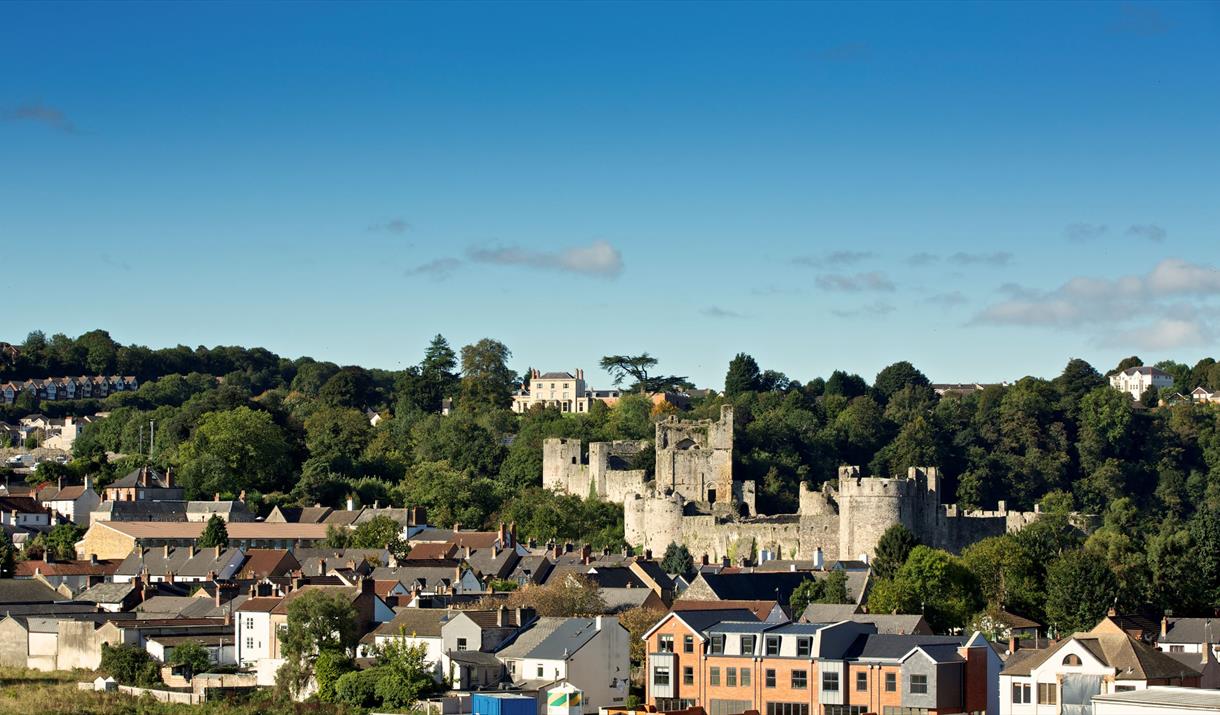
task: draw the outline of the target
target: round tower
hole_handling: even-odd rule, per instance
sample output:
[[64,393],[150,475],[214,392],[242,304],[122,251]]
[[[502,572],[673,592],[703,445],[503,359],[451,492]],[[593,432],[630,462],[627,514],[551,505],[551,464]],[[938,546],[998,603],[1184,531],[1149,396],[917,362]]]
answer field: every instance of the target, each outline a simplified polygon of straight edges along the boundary
[[685,500],[677,492],[645,499],[644,520],[646,527],[646,548],[650,548],[656,553],[663,553],[670,543],[683,543],[682,534],[682,523]]
[[858,472],[845,472],[846,468],[841,467],[838,497],[840,520],[840,559],[855,559],[862,555],[872,558],[881,535],[892,525],[902,523],[903,511],[902,506],[905,480],[869,477],[861,477]]
[[627,493],[624,498],[623,508],[624,512],[624,539],[629,546],[647,548],[647,536],[645,514],[645,498],[637,493]]

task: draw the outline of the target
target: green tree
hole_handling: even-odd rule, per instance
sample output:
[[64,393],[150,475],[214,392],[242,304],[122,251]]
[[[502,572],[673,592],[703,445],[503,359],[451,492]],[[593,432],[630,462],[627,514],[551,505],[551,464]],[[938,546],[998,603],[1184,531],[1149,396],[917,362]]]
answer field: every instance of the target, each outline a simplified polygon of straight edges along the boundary
[[1020,544],[1010,533],[984,539],[965,548],[961,555],[962,562],[978,582],[981,596],[990,605],[1031,617],[1041,615],[1043,596],[1029,559],[1022,549]]
[[45,544],[55,558],[63,560],[76,559],[76,543],[82,539],[86,530],[71,523],[55,525],[47,535]]
[[402,538],[402,529],[398,522],[386,515],[378,515],[356,526],[351,536],[350,544],[351,548],[387,548],[396,559],[404,559],[411,549]]
[[430,413],[438,412],[445,397],[453,396],[458,384],[458,377],[455,371],[457,364],[456,355],[442,335],[438,334],[432,340],[419,367],[416,403],[422,411]]
[[839,395],[849,399],[862,396],[867,392],[868,386],[864,379],[858,375],[847,373],[841,370],[835,370],[825,382],[825,395]]
[[760,387],[760,369],[754,358],[744,353],[738,353],[729,364],[725,380],[725,396],[731,398],[746,392],[758,391]]
[[472,345],[464,346],[461,351],[462,376],[460,382],[461,400],[463,407],[475,411],[507,408],[511,402],[511,396],[516,375],[506,366],[512,352],[502,343],[489,338],[485,338]]
[[362,409],[370,404],[374,399],[374,386],[373,381],[367,370],[353,366],[347,366],[342,368],[328,379],[319,392],[319,398],[322,402],[331,406]]
[[168,664],[176,666],[185,666],[190,674],[188,679],[197,674],[206,672],[211,664],[211,660],[207,650],[197,642],[191,641],[177,645],[173,649]]
[[0,529],[0,578],[12,578],[14,573],[16,558],[16,549],[6,529]]
[[322,650],[317,656],[314,666],[314,674],[318,698],[324,702],[334,702],[338,701],[336,686],[342,676],[355,670],[355,663],[353,658],[344,652],[333,650]]
[[371,437],[372,429],[364,413],[357,409],[325,406],[313,412],[304,422],[305,432],[305,443],[311,457],[321,459],[332,465],[339,465],[349,470],[358,462]]
[[822,604],[843,604],[850,603],[846,588],[847,582],[846,572],[839,570],[832,571],[823,579],[812,577],[807,578],[794,589],[789,601],[789,606],[794,618],[798,618],[805,610],[809,604],[817,603]]
[[178,462],[183,474],[183,483],[189,497],[200,498],[216,493],[236,493],[242,490],[273,491],[284,485],[291,465],[290,447],[282,429],[275,423],[270,414],[243,406],[233,410],[202,414],[193,435],[179,447]]
[[351,531],[347,528],[333,524],[327,526],[324,544],[326,548],[337,549],[345,549],[349,547],[351,542]]
[[384,708],[405,708],[414,705],[420,698],[436,689],[436,683],[432,676],[432,665],[426,658],[426,647],[422,644],[413,644],[403,639],[390,639],[378,654],[378,668],[380,675],[376,682],[374,692]]
[[611,375],[616,386],[620,386],[630,377],[633,381],[626,391],[641,393],[648,393],[674,390],[679,391],[694,387],[685,376],[650,375],[650,371],[658,364],[658,360],[645,352],[640,355],[616,355],[604,356],[599,363],[600,367]]
[[295,696],[313,676],[315,664],[320,654],[328,651],[347,654],[354,648],[358,637],[355,609],[346,595],[311,589],[288,602],[286,623],[279,635],[281,652],[285,661],[277,674],[277,684]]
[[695,569],[693,557],[685,545],[671,542],[667,547],[660,566],[666,573],[686,575],[693,573]]
[[963,627],[983,605],[978,593],[978,585],[972,573],[956,558],[944,551],[921,545],[912,550],[906,562],[893,580],[879,580],[869,597],[869,610],[876,613],[922,613],[934,629],[941,632]]
[[353,671],[346,673],[339,677],[335,684],[335,701],[358,708],[373,708],[377,703],[376,687],[381,675],[381,669],[374,667],[361,671]]
[[1106,373],[1106,377],[1116,374],[1133,367],[1139,367],[1144,364],[1141,358],[1133,355],[1121,360],[1115,368]]
[[229,539],[226,522],[219,514],[213,514],[208,520],[202,533],[197,542],[200,548],[213,548],[218,546],[223,549],[227,549],[229,544]]
[[918,539],[911,531],[901,524],[894,524],[883,533],[876,546],[874,559],[872,563],[872,574],[874,578],[885,579],[893,579],[905,563],[912,549],[920,543]]
[[114,646],[104,642],[101,647],[100,670],[115,678],[120,684],[141,687],[150,687],[160,684],[159,670],[156,663],[142,646],[121,644]]
[[1113,603],[1118,591],[1118,584],[1113,574],[1102,561],[1082,550],[1066,552],[1047,569],[1047,591],[1046,612],[1050,625],[1059,637],[1090,629],[1102,618]]
[[882,369],[876,377],[873,386],[874,391],[880,396],[882,402],[886,402],[901,389],[908,386],[927,386],[931,384],[926,376],[907,361],[898,361]]

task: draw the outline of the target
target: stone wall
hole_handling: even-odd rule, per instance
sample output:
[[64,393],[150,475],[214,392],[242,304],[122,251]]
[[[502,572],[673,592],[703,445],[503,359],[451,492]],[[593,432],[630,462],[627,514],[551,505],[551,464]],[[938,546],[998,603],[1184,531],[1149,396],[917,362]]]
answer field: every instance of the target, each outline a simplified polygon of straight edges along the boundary
[[23,669],[28,667],[28,633],[25,627],[14,618],[7,617],[0,621],[0,666]]
[[659,489],[675,491],[688,500],[704,502],[731,501],[733,494],[732,457],[733,449],[733,410],[731,405],[723,405],[719,420],[681,420],[672,416],[656,424],[656,481]]

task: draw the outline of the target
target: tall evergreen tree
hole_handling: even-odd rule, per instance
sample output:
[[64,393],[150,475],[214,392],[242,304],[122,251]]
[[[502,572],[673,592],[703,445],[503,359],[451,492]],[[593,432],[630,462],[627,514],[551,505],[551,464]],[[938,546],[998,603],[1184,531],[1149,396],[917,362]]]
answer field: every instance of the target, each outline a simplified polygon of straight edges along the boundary
[[754,358],[744,353],[738,353],[729,364],[725,380],[725,395],[730,398],[745,392],[758,391],[760,386],[760,369]]
[[872,572],[875,578],[888,579],[894,578],[906,561],[912,549],[920,543],[918,539],[911,531],[901,524],[895,524],[887,529],[882,535],[875,550],[875,555],[872,565]]
[[219,546],[223,549],[228,548],[229,540],[226,523],[223,518],[217,514],[213,514],[209,519],[198,541],[198,546],[202,548],[211,548]]

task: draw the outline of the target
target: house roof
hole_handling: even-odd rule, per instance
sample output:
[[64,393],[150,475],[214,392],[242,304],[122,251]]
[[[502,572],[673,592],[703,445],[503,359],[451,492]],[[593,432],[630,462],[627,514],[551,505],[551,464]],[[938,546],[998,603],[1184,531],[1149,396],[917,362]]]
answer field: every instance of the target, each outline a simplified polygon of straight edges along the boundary
[[31,496],[0,496],[0,511],[9,512],[15,511],[19,513],[28,514],[49,514],[49,509],[43,506]]
[[302,523],[321,523],[325,518],[332,511],[330,507],[323,507],[319,505],[311,507],[283,507],[277,506],[275,509],[285,522]]
[[393,619],[377,627],[374,632],[377,636],[396,636],[401,633],[413,637],[440,637],[442,627],[457,614],[447,609],[413,608],[405,608],[399,610]]
[[[225,525],[229,536],[233,540],[248,539],[289,540],[301,539],[310,540],[323,540],[326,536],[326,526],[321,524],[268,523],[264,522],[231,522]],[[190,539],[199,538],[207,522],[132,522],[100,522],[94,526],[103,526],[137,539]]]
[[544,617],[538,619],[508,645],[496,653],[502,658],[526,658],[546,660],[564,660],[597,635],[596,620],[589,618],[566,618]]
[[[829,573],[822,571],[805,572],[797,571],[782,571],[784,572],[725,573],[701,573],[696,580],[702,579],[718,598],[724,600],[776,600],[784,604],[788,603],[792,593],[801,583],[810,578],[821,580],[829,577]],[[868,576],[867,572],[848,571],[846,589],[851,601],[860,602]]]
[[164,474],[154,469],[150,469],[146,467],[141,467],[133,470],[123,477],[106,486],[106,489],[135,487],[139,485],[140,479],[143,472],[147,472],[149,480],[149,488],[173,488],[177,489],[179,487],[169,487],[166,482],[166,478]]
[[105,604],[119,603],[126,599],[135,589],[135,584],[131,582],[123,583],[112,583],[98,584],[84,591],[76,597],[77,601]]
[[1115,693],[1092,695],[1093,702],[1140,705],[1154,707],[1185,709],[1197,709],[1203,712],[1215,712],[1220,709],[1220,690],[1185,687],[1152,686],[1146,689]]
[[1165,634],[1159,637],[1158,642],[1163,643],[1189,643],[1196,644],[1217,642],[1217,638],[1220,634],[1220,618],[1175,618],[1171,617],[1167,619]]
[[571,373],[564,371],[560,371],[558,372],[549,372],[538,375],[535,379],[575,379]]
[[672,611],[722,611],[728,609],[745,609],[750,611],[757,620],[763,621],[767,620],[779,605],[775,600],[731,600],[709,601],[694,601],[678,600],[673,603]]
[[1199,675],[1198,669],[1180,662],[1124,633],[1110,632],[1090,632],[1076,634],[1048,648],[1035,651],[1028,651],[1031,655],[1020,657],[1023,651],[1019,651],[1006,663],[1002,673],[1008,675],[1026,675],[1051,659],[1069,643],[1077,642],[1103,664],[1116,670],[1116,680],[1141,680],[1195,677]]
[[43,497],[43,501],[74,501],[84,495],[86,487],[82,485],[75,485],[59,489],[56,493]]
[[427,543],[421,543],[413,547],[404,561],[418,560],[423,559],[447,559],[454,556],[457,549],[456,545],[445,542],[429,542]]
[[675,608],[666,617],[654,624],[644,636],[646,638],[670,616],[678,618],[694,631],[701,634],[706,632],[717,624],[726,621],[748,622],[752,620],[758,620],[754,612],[748,609],[742,608],[714,609],[700,609],[685,611],[678,610],[675,603]]
[[310,547],[293,549],[293,555],[301,565],[302,572],[308,576],[322,575],[321,570],[323,560],[328,570],[347,567],[350,561],[356,567],[371,559],[382,565],[388,563],[390,556],[387,549],[383,548],[359,549],[341,549]]
[[235,609],[236,612],[260,612],[271,613],[281,602],[283,597],[273,596],[266,597],[251,597],[246,600]]
[[1169,374],[1160,369],[1153,366],[1137,366],[1128,368],[1122,371],[1121,374],[1129,376],[1137,374],[1140,374],[1152,376],[1160,376],[1169,377]]
[[861,634],[847,649],[843,659],[899,660],[918,647],[926,650],[931,647],[940,646],[950,646],[955,649],[962,646],[965,642],[965,638],[953,636],[876,634]]
[[68,600],[63,595],[40,581],[31,579],[0,579],[0,606],[27,604],[39,604],[57,602]]
[[489,653],[478,651],[457,651],[451,650],[447,652],[448,657],[453,661],[465,664],[486,667],[502,667],[502,663],[494,653]]
[[14,576],[28,578],[33,577],[36,571],[44,576],[85,576],[89,575],[108,576],[114,574],[120,564],[120,560],[110,559],[99,559],[96,563],[86,560],[80,560],[48,562],[40,560],[29,560],[16,562],[14,570]]
[[243,579],[257,579],[280,576],[290,571],[300,568],[299,562],[289,551],[281,549],[250,549],[245,552],[246,559],[237,576]]
[[237,548],[219,549],[215,548],[169,547],[167,556],[165,547],[142,548],[137,546],[121,563],[114,572],[125,575],[137,575],[144,571],[152,576],[161,576],[172,573],[176,576],[205,577],[212,573],[218,574],[229,567],[241,563],[244,558],[243,552]]

